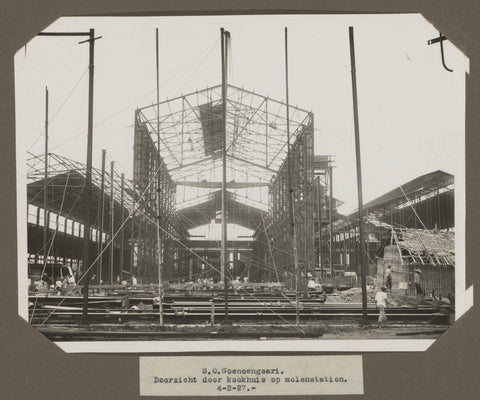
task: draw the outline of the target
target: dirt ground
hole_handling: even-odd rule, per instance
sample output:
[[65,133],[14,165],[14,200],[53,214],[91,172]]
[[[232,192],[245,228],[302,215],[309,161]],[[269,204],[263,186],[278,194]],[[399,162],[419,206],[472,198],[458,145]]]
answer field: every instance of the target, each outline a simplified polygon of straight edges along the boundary
[[[176,337],[174,333],[194,332],[198,334],[198,340],[212,340],[214,332],[219,335],[218,339],[228,340],[229,338],[235,340],[235,333],[249,333],[263,334],[262,340],[282,340],[282,333],[298,333],[298,336],[284,335],[290,340],[361,340],[394,339],[400,340],[407,339],[436,339],[449,327],[444,325],[418,324],[401,325],[388,322],[384,328],[378,328],[375,323],[366,326],[353,322],[344,324],[333,323],[311,324],[303,324],[299,326],[271,325],[231,325],[227,327],[219,325],[214,327],[197,325],[179,326],[138,325],[125,325],[121,326],[104,324],[98,324],[87,326],[49,326],[47,331],[66,332],[77,332],[100,331],[105,332],[108,339],[108,332],[144,332],[173,333],[173,336],[167,337],[161,336],[157,338],[150,336],[147,340],[196,340],[191,337]],[[231,334],[226,336],[221,334],[227,332]],[[268,338],[269,334],[277,334],[272,337]],[[306,333],[306,337],[301,334]]]
[[374,325],[368,328],[358,328],[350,330],[334,330],[324,333],[321,339],[326,340],[365,340],[388,339],[436,339],[446,330],[446,326],[396,326],[388,326],[381,328]]
[[[394,290],[391,292],[387,292],[388,304],[394,307],[415,307],[422,304],[426,305],[430,303],[430,305],[439,303],[432,300],[426,297],[423,299],[417,298],[413,296],[406,296],[404,290]],[[325,303],[329,304],[338,303],[342,304],[349,303],[362,303],[362,293],[361,288],[354,288],[356,287],[343,291],[335,291],[334,293],[327,295]],[[368,287],[367,290],[367,303],[375,303],[375,295],[378,290]]]

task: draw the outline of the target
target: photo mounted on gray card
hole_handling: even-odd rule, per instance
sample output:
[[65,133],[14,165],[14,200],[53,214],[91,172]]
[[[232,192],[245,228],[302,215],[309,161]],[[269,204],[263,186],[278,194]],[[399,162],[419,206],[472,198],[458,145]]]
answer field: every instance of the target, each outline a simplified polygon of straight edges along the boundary
[[116,341],[128,342],[128,351],[173,351],[187,347],[198,351],[239,350],[237,344],[247,341],[249,350],[309,350],[329,351],[369,349],[389,339],[389,350],[424,350],[465,312],[465,75],[469,59],[420,14],[377,15],[284,15],[156,17],[64,17],[51,24],[19,50],[15,57],[18,225],[19,315],[66,351],[116,351]]

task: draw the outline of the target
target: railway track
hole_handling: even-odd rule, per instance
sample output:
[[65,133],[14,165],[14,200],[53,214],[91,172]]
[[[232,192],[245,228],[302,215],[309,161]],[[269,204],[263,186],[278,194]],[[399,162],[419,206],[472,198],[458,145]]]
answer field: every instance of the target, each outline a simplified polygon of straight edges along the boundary
[[[154,323],[158,321],[158,306],[152,297],[129,297],[127,305],[123,297],[99,297],[90,299],[89,306],[88,322],[93,323],[125,324],[130,323]],[[295,321],[296,309],[292,300],[284,297],[264,296],[259,295],[253,299],[240,297],[229,299],[228,314],[230,322],[278,323]],[[192,324],[216,322],[221,323],[225,316],[225,307],[223,299],[218,297],[209,301],[205,298],[171,297],[167,296],[163,303],[164,322],[168,324]],[[44,297],[30,298],[29,319],[33,326],[55,324],[73,325],[82,321],[82,297]],[[302,322],[330,320],[359,320],[362,316],[362,307],[360,303],[325,303],[312,299],[301,299],[299,313]],[[413,307],[388,307],[387,314],[389,321],[408,323],[430,323],[441,325],[449,325],[449,308],[435,305]],[[378,317],[378,311],[373,303],[367,306],[368,319],[374,322]]]

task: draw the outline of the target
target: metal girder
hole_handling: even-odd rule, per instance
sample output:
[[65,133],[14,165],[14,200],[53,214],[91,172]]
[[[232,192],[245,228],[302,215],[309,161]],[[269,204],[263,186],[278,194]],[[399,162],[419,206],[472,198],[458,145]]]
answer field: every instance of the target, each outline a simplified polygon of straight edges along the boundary
[[253,118],[265,103],[266,103],[267,99],[265,98],[259,106],[255,109],[254,113],[250,116],[245,124],[241,130],[236,134],[234,136],[231,142],[227,148],[227,153],[230,149],[235,143],[237,139],[246,129],[248,125]]
[[[221,182],[210,182],[204,181],[200,182],[194,181],[176,181],[177,186],[186,186],[195,187],[208,188],[217,189],[221,188],[222,184]],[[271,185],[267,182],[254,183],[252,182],[227,182],[227,188],[246,188],[263,187]]]
[[[282,163],[276,162],[278,158],[285,158],[280,146],[284,143],[285,129],[285,117],[275,113],[271,106],[269,111],[263,109],[263,105],[272,104],[278,104],[280,113],[285,106],[283,103],[228,84],[227,103],[227,144],[230,154],[235,151],[234,156],[264,166],[275,165],[275,174]],[[162,155],[171,173],[178,171],[185,165],[185,160],[203,158],[205,154],[205,148],[201,141],[202,133],[202,118],[209,118],[208,113],[202,116],[199,111],[201,106],[209,104],[218,106],[221,102],[220,85],[216,86],[161,102],[156,106],[154,105],[138,109],[142,120],[146,123],[151,134],[156,133],[156,129],[148,125],[148,121],[155,121],[157,106],[162,106],[171,112],[167,115],[162,115],[162,120],[160,124]],[[294,131],[302,124],[295,119],[303,121],[309,113],[296,107],[288,107],[292,112],[291,124]],[[274,156],[272,160],[266,159],[267,152],[264,151],[267,129],[269,132],[271,148],[267,154]],[[271,171],[265,170],[264,177],[270,179]],[[175,173],[176,178],[181,180],[181,174]],[[218,114],[210,116],[218,119]],[[216,141],[215,136],[211,138]]]

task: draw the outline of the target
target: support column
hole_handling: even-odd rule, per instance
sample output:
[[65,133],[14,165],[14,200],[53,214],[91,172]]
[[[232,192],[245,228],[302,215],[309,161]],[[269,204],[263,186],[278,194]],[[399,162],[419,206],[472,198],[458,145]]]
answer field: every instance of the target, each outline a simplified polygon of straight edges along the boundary
[[322,207],[320,195],[320,176],[318,176],[317,179],[317,199],[318,221],[318,258],[320,273],[321,280],[323,281],[324,277],[322,253],[322,216],[321,209]]
[[[162,186],[161,187],[162,165],[162,159],[160,153],[160,111],[159,88],[159,46],[158,27],[156,30],[156,79],[157,109],[157,161],[157,169],[155,178],[156,193],[155,191],[156,209],[156,241],[157,239],[156,248],[157,252],[156,256],[158,281],[159,307],[159,325],[163,324],[163,278],[162,274],[163,258],[163,249],[162,236],[160,227],[161,221],[161,206],[160,197]],[[183,164],[183,98],[182,100],[182,162]]]
[[44,165],[44,173],[43,202],[44,216],[43,239],[43,245],[44,265],[43,269],[45,269],[47,261],[48,253],[48,246],[47,246],[49,222],[47,213],[48,205],[48,180],[48,117],[48,87],[45,90],[45,142]]
[[285,27],[285,62],[286,96],[286,113],[287,135],[287,159],[288,179],[289,203],[290,229],[291,237],[293,248],[295,287],[296,309],[296,323],[298,326],[300,321],[299,306],[299,270],[297,248],[297,240],[294,213],[294,197],[292,177],[291,153],[290,134],[289,107],[288,65],[288,34],[287,27]]
[[363,199],[362,182],[361,163],[360,144],[359,131],[358,110],[357,97],[356,74],[354,40],[354,32],[353,27],[349,27],[350,52],[351,62],[352,89],[353,101],[355,138],[356,160],[357,180],[358,202],[359,237],[361,274],[362,296],[362,310],[363,324],[368,324],[367,304],[366,281],[366,267],[364,261],[364,248],[363,225]]
[[114,200],[114,161],[111,161],[111,175],[110,198],[110,257],[109,261],[110,265],[109,272],[109,283],[112,284],[114,283],[114,237],[115,233],[114,220],[114,205],[115,207]]
[[104,244],[103,239],[104,232],[105,206],[105,168],[106,154],[106,150],[102,150],[102,160],[101,183],[101,199],[100,222],[100,235],[99,248],[98,271],[98,283],[100,283],[102,279],[103,267],[103,248]]
[[227,71],[228,43],[230,34],[221,27],[221,48],[222,78],[222,171],[221,208],[222,219],[221,220],[221,279],[224,283],[225,322],[228,322],[228,295],[227,262],[227,232],[226,209],[226,137],[226,121],[227,115],[226,111],[227,103]]
[[330,236],[330,251],[329,255],[330,261],[330,269],[331,277],[335,276],[334,275],[333,254],[333,245],[334,247],[333,240],[333,179],[332,168],[333,167],[329,166],[329,214]]
[[125,226],[124,217],[125,219],[124,212],[124,190],[125,180],[124,173],[122,173],[121,176],[121,217],[120,222],[121,226],[120,237],[120,257],[119,261],[120,269],[120,281],[123,281],[123,277],[124,257],[124,224]]
[[131,227],[130,248],[130,261],[129,272],[132,273],[133,271],[134,264],[135,260],[135,238],[134,234],[135,226],[135,185],[134,185],[132,197],[132,201],[131,222]]
[[83,311],[83,317],[85,322],[88,314],[88,289],[90,277],[90,256],[89,252],[90,240],[90,219],[91,197],[92,175],[92,155],[93,133],[93,100],[94,78],[94,50],[95,38],[94,29],[90,29],[88,43],[89,41],[89,92],[88,115],[87,155],[86,168],[86,176],[85,185],[86,191],[85,195],[86,199],[85,204],[85,212],[84,221],[85,225],[84,230],[83,265],[84,274],[83,277],[84,292]]

